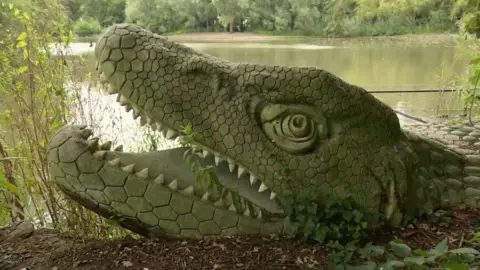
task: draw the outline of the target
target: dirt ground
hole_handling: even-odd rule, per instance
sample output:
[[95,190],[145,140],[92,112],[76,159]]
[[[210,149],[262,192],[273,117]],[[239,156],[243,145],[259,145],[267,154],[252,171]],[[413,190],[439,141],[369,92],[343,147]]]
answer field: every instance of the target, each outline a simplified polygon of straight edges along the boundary
[[[157,239],[142,239],[136,240],[130,237],[116,241],[82,241],[66,234],[47,229],[39,229],[30,236],[24,239],[11,241],[3,240],[0,233],[0,270],[41,269],[55,270],[66,269],[138,269],[142,270],[167,269],[307,269],[307,265],[312,264],[318,269],[325,269],[328,261],[328,253],[323,246],[315,243],[306,243],[299,240],[252,236],[230,237],[201,241],[185,241]],[[402,230],[380,229],[372,233],[364,242],[372,241],[376,244],[385,244],[396,238],[402,239],[414,248],[429,249],[447,236],[450,247],[468,246],[469,233],[471,229],[480,227],[480,210],[457,209],[436,220],[424,221],[419,221],[415,227]]]

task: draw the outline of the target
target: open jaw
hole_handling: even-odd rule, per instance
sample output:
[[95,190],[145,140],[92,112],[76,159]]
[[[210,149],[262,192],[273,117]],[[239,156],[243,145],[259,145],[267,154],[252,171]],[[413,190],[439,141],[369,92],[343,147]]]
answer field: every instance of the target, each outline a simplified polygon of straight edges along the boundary
[[188,147],[182,147],[155,152],[135,153],[123,152],[121,147],[112,147],[111,142],[100,144],[98,138],[92,137],[92,131],[83,126],[74,125],[62,127],[49,142],[49,156],[51,175],[62,191],[85,207],[103,216],[119,221],[121,225],[135,232],[145,236],[193,238],[201,238],[213,236],[243,234],[284,234],[288,228],[288,221],[271,192],[262,187],[262,182],[258,180],[251,184],[249,175],[238,170],[218,155],[214,156],[206,151],[192,155],[192,162],[198,160],[203,167],[216,165],[216,175],[223,185],[238,192],[238,197],[229,193],[221,198],[218,190],[197,182],[196,178],[184,161],[184,154]]
[[[120,220],[122,225],[144,235],[168,235],[184,237],[249,233],[285,234],[291,227],[276,200],[291,195],[308,198],[312,201],[321,200],[333,195],[341,199],[351,193],[366,208],[376,211],[382,207],[380,200],[381,184],[369,175],[369,161],[364,156],[375,157],[376,150],[367,142],[374,140],[374,145],[389,143],[402,135],[395,113],[361,88],[349,85],[328,72],[315,68],[296,68],[232,63],[212,57],[132,25],[115,25],[107,30],[96,45],[95,52],[99,70],[110,85],[108,93],[118,95],[117,101],[144,124],[148,124],[169,139],[175,139],[187,125],[191,126],[194,135],[193,144],[212,154],[206,157],[193,156],[205,166],[219,164],[216,170],[219,181],[227,187],[238,191],[240,199],[237,203],[230,194],[221,199],[215,189],[207,189],[197,184],[194,175],[183,159],[184,148],[147,153],[126,153],[109,150],[110,145],[97,146],[97,140],[88,140],[90,133],[85,127],[75,126],[65,127],[54,136],[49,145],[52,177],[68,195],[103,216]],[[255,207],[247,207],[246,201],[251,202]],[[390,148],[385,155],[392,153]]]

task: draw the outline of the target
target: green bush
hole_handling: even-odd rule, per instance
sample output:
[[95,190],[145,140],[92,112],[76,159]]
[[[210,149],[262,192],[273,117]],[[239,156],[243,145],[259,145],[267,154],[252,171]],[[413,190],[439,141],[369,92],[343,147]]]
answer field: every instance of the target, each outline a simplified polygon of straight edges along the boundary
[[281,200],[283,207],[288,215],[293,226],[296,235],[303,235],[304,239],[311,239],[322,243],[326,243],[330,241],[341,240],[347,240],[358,239],[365,234],[367,226],[366,218],[364,214],[355,203],[353,199],[349,197],[343,200],[336,200],[332,199],[326,200],[321,206],[316,202],[306,202],[292,196],[288,196]]
[[102,32],[102,28],[98,20],[92,19],[88,19],[90,20],[81,20],[75,23],[73,27],[73,31],[75,35],[84,36],[86,36],[98,34]]

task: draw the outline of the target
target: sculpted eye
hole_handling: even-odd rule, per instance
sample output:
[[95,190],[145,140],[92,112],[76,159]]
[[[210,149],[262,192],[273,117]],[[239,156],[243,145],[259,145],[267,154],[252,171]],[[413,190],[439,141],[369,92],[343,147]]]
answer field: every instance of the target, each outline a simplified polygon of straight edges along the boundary
[[309,120],[306,115],[297,114],[295,115],[288,115],[281,120],[283,121],[277,121],[277,123],[282,126],[277,126],[276,129],[282,128],[280,129],[286,136],[295,137],[302,137],[299,139],[304,140],[303,137],[310,137],[314,132],[314,125],[313,121]]
[[311,150],[319,140],[327,138],[328,132],[326,119],[319,112],[313,112],[308,106],[288,105],[275,104],[266,106],[262,109],[261,116],[262,127],[267,136],[280,147],[288,152],[297,154]]

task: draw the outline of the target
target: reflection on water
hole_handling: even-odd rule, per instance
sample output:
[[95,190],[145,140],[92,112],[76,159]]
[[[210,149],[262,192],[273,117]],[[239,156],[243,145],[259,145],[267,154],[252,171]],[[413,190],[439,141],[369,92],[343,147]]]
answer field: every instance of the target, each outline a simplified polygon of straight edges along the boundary
[[332,46],[326,46],[311,44],[279,44],[257,43],[182,43],[185,45],[195,49],[202,50],[225,49],[284,49],[288,49],[293,50],[291,49],[302,50],[313,50],[332,49],[336,47]]

